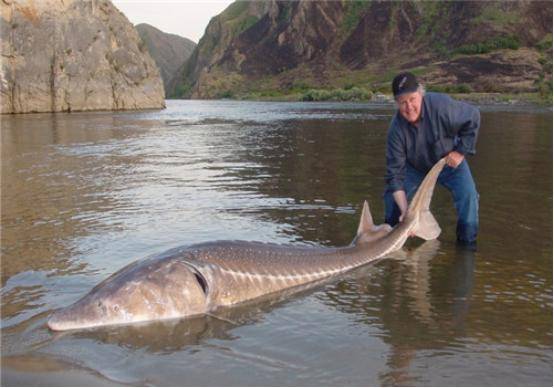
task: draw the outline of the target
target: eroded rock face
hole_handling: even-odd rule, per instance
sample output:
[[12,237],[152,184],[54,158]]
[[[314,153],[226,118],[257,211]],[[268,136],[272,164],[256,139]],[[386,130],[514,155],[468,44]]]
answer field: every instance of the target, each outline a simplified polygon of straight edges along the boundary
[[435,82],[440,82],[444,84],[453,83],[461,83],[471,85],[476,92],[498,92],[503,93],[517,91],[521,93],[527,93],[536,91],[536,80],[542,70],[539,62],[540,56],[534,49],[522,48],[518,50],[500,50],[496,52],[478,55],[460,57],[448,62],[441,63],[427,73],[424,78],[428,83]]
[[189,93],[193,98],[210,98],[217,97],[219,92],[243,86],[245,81],[267,76],[278,76],[307,63],[317,72],[323,72],[330,53],[334,51],[334,46],[343,16],[343,4],[339,1],[285,1],[270,0],[245,2],[237,1],[221,14],[211,20],[197,49],[187,64],[189,68],[185,80],[191,87]]
[[215,98],[273,89],[285,92],[296,89],[317,88],[334,88],[360,83],[375,90],[388,89],[393,74],[401,70],[414,70],[430,86],[454,86],[463,84],[474,91],[507,92],[535,92],[541,79],[551,80],[552,74],[548,64],[552,49],[538,49],[539,43],[552,38],[552,1],[494,1],[352,1],[268,0],[264,1],[237,1],[210,22],[202,39],[186,65],[183,93],[188,98]]
[[[295,67],[302,63],[312,61],[324,56],[331,49],[331,45],[336,38],[341,20],[342,6],[341,2],[326,2],[310,1],[308,2],[273,2],[273,7],[252,27],[237,37],[232,43],[231,47],[241,53],[245,53],[244,60],[236,67],[242,74],[251,75],[277,74]],[[223,57],[223,62],[228,58]]]
[[64,111],[111,110],[165,108],[163,84],[158,70],[131,23],[108,0],[0,0],[1,12],[2,59],[0,77],[0,88],[2,113],[55,112]]

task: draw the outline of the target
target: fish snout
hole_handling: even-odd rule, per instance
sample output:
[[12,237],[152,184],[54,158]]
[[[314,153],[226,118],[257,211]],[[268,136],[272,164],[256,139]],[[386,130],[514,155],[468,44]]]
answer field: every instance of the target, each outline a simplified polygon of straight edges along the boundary
[[71,305],[61,309],[54,311],[47,322],[47,326],[54,331],[58,331],[71,330],[91,327],[96,326],[100,323],[107,321],[106,307],[102,303],[98,303],[94,300],[90,300],[90,298],[85,297]]
[[70,317],[67,311],[67,308],[63,308],[55,311],[50,317],[47,322],[48,328],[53,331],[59,331],[68,330],[72,329],[74,325],[71,325],[71,320],[68,318]]

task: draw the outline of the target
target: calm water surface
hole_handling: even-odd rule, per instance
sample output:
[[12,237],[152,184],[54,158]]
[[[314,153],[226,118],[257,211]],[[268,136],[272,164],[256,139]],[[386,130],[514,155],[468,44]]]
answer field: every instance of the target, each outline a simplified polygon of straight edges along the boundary
[[463,251],[454,245],[456,217],[447,191],[438,188],[431,206],[444,232],[437,242],[410,241],[401,254],[367,266],[313,290],[282,301],[266,302],[238,308],[225,320],[212,317],[56,334],[44,326],[51,311],[76,301],[100,281],[132,261],[179,245],[219,239],[240,239],[314,246],[347,245],[354,236],[363,199],[368,199],[376,220],[383,216],[384,139],[393,108],[363,104],[169,101],[167,110],[136,113],[92,113],[1,116],[2,176],[1,347],[2,385],[460,385],[552,385],[552,111],[482,109],[482,125],[477,155],[469,160],[481,195],[481,230],[477,252]]

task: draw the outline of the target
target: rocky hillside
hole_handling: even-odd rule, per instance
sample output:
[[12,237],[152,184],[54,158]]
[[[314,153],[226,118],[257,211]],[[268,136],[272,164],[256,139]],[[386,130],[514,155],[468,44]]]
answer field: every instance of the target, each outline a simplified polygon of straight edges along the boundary
[[238,97],[262,97],[282,94],[303,93],[310,89],[344,89],[361,88],[365,90],[389,92],[389,82],[399,70],[411,70],[420,76],[431,89],[467,92],[535,92],[552,88],[552,1],[450,1],[446,2],[424,1],[284,1],[272,0],[261,2],[236,1],[211,21],[185,69],[185,81],[180,92],[184,96],[199,98]]
[[166,33],[146,23],[142,23],[135,27],[146,46],[150,54],[155,61],[159,69],[164,85],[165,93],[167,97],[171,97],[174,93],[175,84],[181,84],[183,80],[182,76],[184,63],[188,60],[197,44],[186,38],[173,34]]
[[2,59],[0,77],[0,88],[2,113],[14,113],[161,108],[165,106],[163,84],[157,68],[131,23],[108,0],[1,0],[1,43]]

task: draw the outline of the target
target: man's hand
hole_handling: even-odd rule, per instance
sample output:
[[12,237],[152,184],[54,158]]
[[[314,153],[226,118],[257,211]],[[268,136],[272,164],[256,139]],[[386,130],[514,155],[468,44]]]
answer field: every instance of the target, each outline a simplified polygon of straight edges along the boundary
[[405,214],[406,213],[401,213],[401,215],[399,217],[398,221],[401,222],[404,220]]
[[403,222],[402,221],[408,208],[408,203],[405,191],[403,190],[398,190],[393,193],[393,197],[395,201],[399,208],[401,214],[399,218],[399,222]]
[[[399,222],[403,221],[406,215],[408,208],[408,203],[405,191],[401,190],[400,190],[393,193],[393,197],[398,206],[401,213],[399,217]],[[412,237],[414,236],[413,232],[410,232],[409,236]]]
[[464,155],[456,151],[451,151],[446,157],[446,163],[449,167],[456,168],[462,163],[465,157]]

